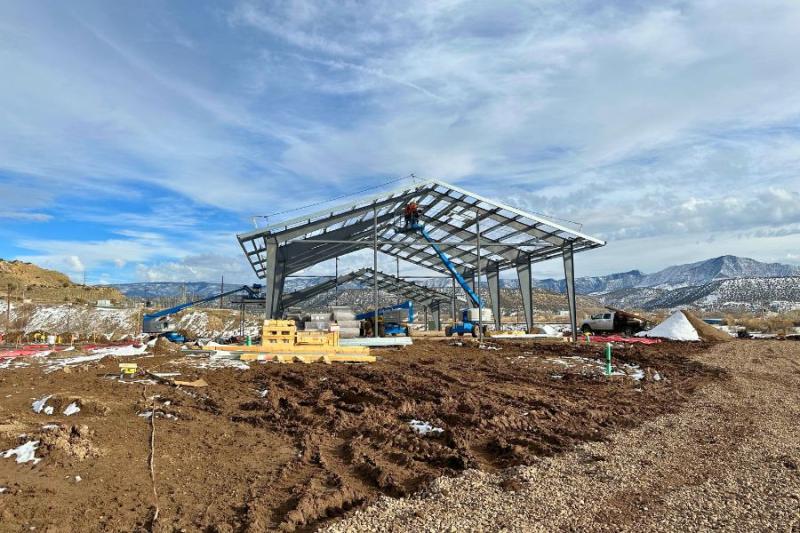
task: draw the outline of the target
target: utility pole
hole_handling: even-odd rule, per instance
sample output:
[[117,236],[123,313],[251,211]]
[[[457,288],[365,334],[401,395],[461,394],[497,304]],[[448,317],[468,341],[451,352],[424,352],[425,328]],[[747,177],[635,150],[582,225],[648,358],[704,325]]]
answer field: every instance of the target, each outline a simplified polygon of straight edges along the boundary
[[224,293],[224,276],[225,275],[221,276],[221,283],[219,305],[221,310],[223,307],[223,300],[224,296],[222,296],[222,293]]

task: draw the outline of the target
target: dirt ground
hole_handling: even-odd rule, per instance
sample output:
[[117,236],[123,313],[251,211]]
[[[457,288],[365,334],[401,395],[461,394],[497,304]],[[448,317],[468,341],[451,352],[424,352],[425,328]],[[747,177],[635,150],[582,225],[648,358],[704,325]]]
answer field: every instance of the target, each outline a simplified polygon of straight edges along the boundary
[[691,356],[702,364],[725,370],[730,379],[711,381],[675,412],[613,435],[609,441],[581,444],[575,451],[534,461],[531,465],[494,472],[471,470],[456,478],[440,478],[416,495],[402,499],[385,499],[330,526],[329,531],[497,531],[520,532],[582,531],[760,531],[800,532],[800,343],[775,341],[732,341]]
[[[40,441],[36,464],[0,459],[0,531],[127,531],[146,530],[227,531],[310,530],[335,524],[343,516],[356,521],[361,514],[352,512],[385,495],[400,503],[436,478],[478,471],[494,477],[519,465],[535,465],[542,460],[638,426],[662,414],[678,412],[699,388],[730,381],[728,375],[705,352],[707,345],[675,343],[627,346],[615,351],[615,366],[638,378],[602,375],[601,346],[512,342],[498,343],[499,350],[481,350],[473,345],[455,346],[443,341],[418,340],[412,348],[376,350],[380,362],[369,365],[254,364],[251,369],[200,369],[177,356],[107,359],[80,367],[44,373],[41,365],[0,370],[0,453],[33,439]],[[122,359],[156,372],[180,372],[182,380],[205,379],[207,388],[174,387],[166,384],[122,383],[114,376]],[[154,446],[155,497],[148,467],[152,419],[140,415],[156,408]],[[47,395],[55,414],[34,413],[30,403]],[[429,424],[430,432],[422,435],[412,428],[411,420]],[[75,401],[82,411],[67,418],[61,411]],[[513,479],[507,489],[527,482]],[[152,523],[156,501],[160,518]]]

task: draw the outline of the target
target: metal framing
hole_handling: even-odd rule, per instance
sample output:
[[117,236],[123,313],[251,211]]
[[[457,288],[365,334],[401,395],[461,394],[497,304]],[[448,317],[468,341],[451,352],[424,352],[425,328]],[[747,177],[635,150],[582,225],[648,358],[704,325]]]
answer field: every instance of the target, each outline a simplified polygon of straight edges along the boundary
[[[288,293],[283,294],[281,303],[283,310],[298,305],[313,298],[318,295],[332,290],[338,291],[340,287],[348,283],[357,282],[365,286],[371,285],[381,291],[394,294],[404,299],[413,301],[417,305],[422,306],[425,314],[429,308],[433,318],[435,330],[441,328],[441,307],[450,303],[452,296],[439,290],[416,283],[378,271],[376,276],[375,271],[370,268],[364,268],[342,275],[337,278],[332,278],[318,284]],[[467,300],[459,298],[462,303]]]
[[[403,231],[402,208],[413,199],[420,206],[427,231],[466,278],[472,277],[481,272],[487,272],[491,290],[501,271],[515,268],[519,277],[528,329],[533,326],[533,308],[531,278],[531,264],[561,257],[567,270],[568,306],[575,322],[575,298],[573,257],[575,253],[604,246],[604,241],[540,216],[486,198],[442,181],[428,181],[285,221],[237,235],[239,242],[256,275],[266,281],[267,316],[278,317],[283,307],[283,288],[286,277],[316,264],[359,250],[373,248],[382,253],[443,274],[449,274],[427,242],[416,233]],[[477,227],[480,227],[480,252],[475,245]],[[492,307],[499,312],[499,290],[497,298],[492,298]],[[477,217],[461,217],[466,212],[479,213]]]

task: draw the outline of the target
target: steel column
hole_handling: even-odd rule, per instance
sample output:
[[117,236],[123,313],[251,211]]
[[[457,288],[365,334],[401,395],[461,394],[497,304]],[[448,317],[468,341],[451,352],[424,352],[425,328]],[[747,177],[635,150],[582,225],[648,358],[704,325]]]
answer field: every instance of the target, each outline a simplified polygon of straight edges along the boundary
[[441,321],[440,308],[441,302],[437,301],[431,305],[433,324],[434,322],[434,330],[438,331],[441,330]]
[[277,259],[278,245],[276,241],[266,243],[266,257],[264,263],[266,266],[265,277],[265,318],[270,319],[277,318],[276,314],[279,306],[277,285],[278,269],[278,263]]
[[500,291],[499,264],[495,263],[488,267],[486,272],[488,287],[490,295],[491,305],[494,318],[494,325],[496,330],[500,332],[501,326],[501,312]]
[[573,250],[572,245],[564,246],[562,253],[565,275],[565,281],[568,303],[571,329],[573,341],[577,341],[577,316],[575,288]]
[[527,330],[531,334],[533,327],[533,306],[532,283],[531,263],[529,259],[524,262],[518,263],[516,267],[519,283],[519,289],[521,293]]

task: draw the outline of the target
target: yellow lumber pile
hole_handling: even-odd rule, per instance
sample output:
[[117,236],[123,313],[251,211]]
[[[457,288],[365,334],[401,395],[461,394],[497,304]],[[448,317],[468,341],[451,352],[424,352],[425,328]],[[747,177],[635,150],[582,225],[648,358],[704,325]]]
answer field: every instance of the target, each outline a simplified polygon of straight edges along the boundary
[[286,363],[298,361],[303,363],[322,362],[326,363],[341,362],[356,362],[367,363],[376,362],[376,357],[369,355],[369,347],[347,346],[339,346],[339,330],[332,328],[331,332],[315,331],[298,331],[293,320],[265,320],[262,331],[262,344],[252,346],[226,346],[224,350],[234,352],[244,352],[240,358],[243,361],[265,360]]

